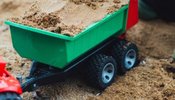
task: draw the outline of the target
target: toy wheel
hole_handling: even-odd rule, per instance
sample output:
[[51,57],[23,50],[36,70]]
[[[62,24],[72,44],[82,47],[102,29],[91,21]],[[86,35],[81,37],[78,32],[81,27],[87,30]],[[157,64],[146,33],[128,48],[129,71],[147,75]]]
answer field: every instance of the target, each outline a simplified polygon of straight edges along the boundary
[[10,92],[6,92],[4,93],[0,93],[0,100],[22,100],[22,99],[18,94]]
[[103,55],[99,54],[100,55],[97,55],[91,58],[89,62],[89,66],[87,66],[87,77],[89,85],[90,85],[101,90],[105,89],[106,88],[110,85],[111,85],[114,80],[116,76],[117,70],[117,65],[113,57]]
[[136,66],[136,65],[138,61],[138,49],[136,45],[130,42],[124,41],[120,41],[120,42],[115,44],[113,47],[112,51],[113,55],[112,53],[113,56],[116,60],[119,65],[119,69],[121,74],[125,74],[126,72],[127,71],[131,69],[135,66]]

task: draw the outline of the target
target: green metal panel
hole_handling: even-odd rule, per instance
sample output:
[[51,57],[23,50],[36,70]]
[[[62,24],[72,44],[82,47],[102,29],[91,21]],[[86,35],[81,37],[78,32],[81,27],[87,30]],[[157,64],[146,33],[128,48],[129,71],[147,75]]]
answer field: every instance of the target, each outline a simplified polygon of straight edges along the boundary
[[128,5],[127,5],[125,6],[124,6],[119,10],[118,11],[108,15],[103,19],[93,24],[88,27],[83,31],[77,35],[73,37],[71,37],[51,32],[27,26],[20,24],[15,23],[10,21],[6,21],[6,24],[10,25],[10,30],[11,30],[13,46],[20,55],[20,56],[34,60],[47,64],[54,66],[54,67],[62,69],[63,68],[69,63],[78,57],[97,45],[108,38],[115,35],[116,36],[123,33],[125,30],[127,15]]

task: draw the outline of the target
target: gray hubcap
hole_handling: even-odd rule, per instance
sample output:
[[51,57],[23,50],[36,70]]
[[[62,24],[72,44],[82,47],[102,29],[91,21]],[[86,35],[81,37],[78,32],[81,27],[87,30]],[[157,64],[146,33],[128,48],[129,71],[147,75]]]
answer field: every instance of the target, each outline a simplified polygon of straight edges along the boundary
[[134,65],[136,61],[136,51],[132,49],[130,50],[126,53],[124,62],[125,66],[124,67],[128,69],[131,69]]
[[103,69],[102,74],[102,81],[105,83],[109,83],[112,79],[114,77],[114,73],[115,69],[113,64],[112,63],[108,63],[108,65],[107,63]]

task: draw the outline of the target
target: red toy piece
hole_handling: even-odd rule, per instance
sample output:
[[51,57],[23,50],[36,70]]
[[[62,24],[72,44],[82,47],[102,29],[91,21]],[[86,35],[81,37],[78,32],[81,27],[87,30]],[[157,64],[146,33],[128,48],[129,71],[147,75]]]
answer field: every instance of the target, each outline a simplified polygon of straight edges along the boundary
[[[132,27],[136,24],[137,24],[139,20],[138,9],[138,0],[130,0],[130,2],[128,12],[128,17],[127,21],[126,30],[130,29]],[[118,37],[120,40],[122,40],[126,38],[126,33],[123,34]]]
[[22,91],[19,81],[11,75],[9,73],[5,68],[6,64],[7,63],[3,61],[1,56],[0,58],[0,93],[9,92],[17,93],[18,94],[22,94]]
[[128,17],[127,24],[126,28],[127,30],[134,26],[138,21],[139,20],[138,13],[138,0],[130,0],[129,8],[128,11],[129,9],[128,13]]

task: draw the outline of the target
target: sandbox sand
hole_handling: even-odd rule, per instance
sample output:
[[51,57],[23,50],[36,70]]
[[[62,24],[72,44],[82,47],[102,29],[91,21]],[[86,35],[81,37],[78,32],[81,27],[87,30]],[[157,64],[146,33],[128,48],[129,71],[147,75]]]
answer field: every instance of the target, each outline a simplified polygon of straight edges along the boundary
[[71,36],[73,36],[77,34],[91,24],[96,22],[100,20],[106,16],[106,15],[115,11],[122,7],[124,5],[128,4],[129,0],[51,0],[53,1],[46,0],[42,0],[44,1],[39,1],[34,3],[31,7],[30,9],[25,12],[24,16],[16,18],[15,18],[10,19],[15,22],[42,29],[49,31],[63,34]]
[[[47,100],[174,100],[175,96],[175,64],[168,60],[172,57],[172,53],[175,49],[175,23],[170,23],[158,20],[157,20],[147,22],[145,21],[140,21],[137,25],[130,30],[127,35],[127,39],[135,43],[139,48],[141,59],[141,63],[135,68],[127,73],[126,75],[117,77],[115,82],[108,88],[104,91],[100,92],[87,86],[78,76],[72,77],[63,82],[49,85],[50,86],[44,86],[38,90],[42,92],[41,95],[43,96],[47,96],[50,98]],[[31,61],[27,59],[21,58],[15,51],[12,46],[10,33],[9,28],[5,25],[1,23],[0,26],[0,56],[2,56],[7,63],[7,69],[15,76],[18,74],[22,74],[25,78],[28,74],[30,69]],[[17,16],[22,16],[23,14],[32,3],[30,2],[33,0],[0,0],[0,19],[6,19],[10,17]],[[34,100],[32,93],[24,93],[22,96],[24,100]],[[2,5],[8,5],[5,10]],[[41,2],[46,0],[40,0]],[[50,0],[51,2],[56,0]],[[17,4],[18,6],[13,7]]]

